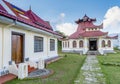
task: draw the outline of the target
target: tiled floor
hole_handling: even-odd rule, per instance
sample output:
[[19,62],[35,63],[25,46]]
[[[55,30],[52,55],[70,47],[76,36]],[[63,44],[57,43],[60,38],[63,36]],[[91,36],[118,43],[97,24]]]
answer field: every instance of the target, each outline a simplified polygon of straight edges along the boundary
[[8,81],[16,78],[18,76],[16,76],[12,74],[6,74],[8,75],[1,76],[0,79],[0,84],[3,84]]

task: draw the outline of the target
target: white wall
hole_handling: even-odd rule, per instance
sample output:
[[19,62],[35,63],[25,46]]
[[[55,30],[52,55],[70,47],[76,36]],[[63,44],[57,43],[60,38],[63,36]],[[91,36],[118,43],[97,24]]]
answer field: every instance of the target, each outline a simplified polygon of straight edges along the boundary
[[[58,46],[57,41],[57,39],[53,37],[49,37],[48,40],[48,48],[47,46],[48,51],[48,55],[46,59],[49,58],[56,56],[58,56],[58,52],[57,54],[58,49],[57,44]],[[54,39],[55,41],[55,50],[54,51],[50,51],[50,39]]]
[[86,54],[88,50],[89,40],[86,38],[84,38],[84,52],[82,53]]
[[[12,31],[25,34],[25,44],[24,48],[25,46],[24,54],[24,58],[28,58],[32,61],[37,61],[40,59],[38,58],[49,59],[47,58],[58,56],[57,49],[57,38],[53,37],[54,36],[49,36],[38,33],[37,33],[30,31],[24,30],[17,27],[12,27],[8,28],[3,28],[3,33],[1,27],[0,29],[0,53],[3,49],[3,67],[7,67],[9,63],[9,60],[10,62],[12,57],[11,54],[11,37]],[[34,36],[38,36],[43,37],[44,42],[43,43],[44,49],[43,47],[43,52],[34,52]],[[49,44],[50,46],[49,42],[50,38],[55,39],[55,51],[50,51]],[[0,67],[1,69],[1,64],[2,60],[1,62],[2,53],[1,53],[0,54]],[[3,38],[4,36],[3,43],[4,43],[3,45],[1,40],[2,38],[2,32],[3,34]]]
[[0,25],[0,70],[2,67],[2,27]]
[[[79,47],[79,41],[82,40],[84,45],[85,46],[86,46],[84,42],[86,41],[83,39],[70,39],[68,40],[62,41],[62,51],[67,51],[65,52],[69,51],[67,52],[72,51],[83,51],[84,54],[85,50],[84,52],[85,48],[86,47],[80,48]],[[76,48],[73,48],[73,41],[76,41],[77,45]],[[69,47],[65,47],[65,42],[68,42],[69,40]],[[64,43],[64,48],[63,45],[63,41]]]
[[[67,52],[72,51],[83,51],[83,54],[86,54],[89,49],[89,38],[86,38],[82,39],[71,39],[63,41],[62,40],[62,45],[64,41],[64,45],[65,43],[65,42],[69,41],[69,48],[67,47],[63,47],[63,45],[62,46],[62,51],[66,52],[69,51]],[[105,50],[108,51],[113,51],[113,40],[112,39],[104,39],[104,37],[99,37],[97,43],[99,52],[100,52],[102,55]],[[102,44],[101,46],[102,42],[101,44],[102,40],[105,40],[105,44],[107,44],[108,40],[112,41],[111,42],[111,47],[106,46],[106,47],[103,48],[102,46],[101,48]],[[84,47],[83,48],[79,48],[79,41],[82,40],[83,40],[84,44]],[[77,47],[75,48],[72,47],[73,40],[74,41],[78,42],[77,43]]]
[[[114,40],[110,39],[99,38],[98,47],[99,52],[100,52],[102,55],[105,50],[109,51],[113,51],[113,41]],[[106,41],[105,42],[106,45],[109,39],[111,42],[111,47],[105,46],[107,47],[102,47],[102,40]]]
[[2,68],[7,67],[9,62],[11,59],[11,40],[10,42],[11,38],[10,29],[3,27],[2,28],[2,36],[1,34],[2,38],[1,36],[2,40],[2,53],[1,51],[2,55],[1,61],[2,65]]

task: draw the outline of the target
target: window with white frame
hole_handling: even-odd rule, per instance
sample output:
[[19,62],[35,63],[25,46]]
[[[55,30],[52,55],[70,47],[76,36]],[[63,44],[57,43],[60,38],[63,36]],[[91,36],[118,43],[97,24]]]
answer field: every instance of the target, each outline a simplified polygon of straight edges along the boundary
[[55,49],[55,40],[54,39],[50,39],[50,51],[54,51]]
[[63,43],[63,49],[64,47],[64,41]]
[[68,42],[68,49],[69,47],[69,40]]
[[83,41],[81,41],[83,40],[79,41],[79,48],[82,48],[83,46]]
[[73,48],[76,48],[77,46],[77,45],[76,41],[73,41]]
[[35,36],[34,37],[34,52],[42,52],[43,50],[43,37]]
[[106,41],[102,40],[102,47],[105,47],[105,42]]
[[108,40],[108,47],[111,47],[111,42],[112,41]]
[[65,48],[67,48],[67,42],[65,40]]

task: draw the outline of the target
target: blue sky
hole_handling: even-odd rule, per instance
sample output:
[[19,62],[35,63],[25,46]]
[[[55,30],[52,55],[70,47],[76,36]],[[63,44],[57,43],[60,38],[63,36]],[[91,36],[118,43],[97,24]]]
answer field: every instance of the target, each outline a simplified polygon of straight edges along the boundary
[[[51,22],[54,28],[55,26],[55,25],[59,23],[60,19],[62,18],[62,23],[69,23],[76,24],[73,22],[79,18],[81,18],[85,15],[83,14],[87,14],[89,17],[96,18],[97,20],[97,24],[102,23],[104,19],[105,15],[109,9],[115,6],[116,6],[120,7],[120,1],[118,0],[5,0],[23,9],[28,10],[31,4],[31,6],[32,10],[42,18],[46,20],[52,21]],[[63,18],[61,15],[62,12],[63,16]],[[1,4],[3,2],[1,1],[0,1]]]

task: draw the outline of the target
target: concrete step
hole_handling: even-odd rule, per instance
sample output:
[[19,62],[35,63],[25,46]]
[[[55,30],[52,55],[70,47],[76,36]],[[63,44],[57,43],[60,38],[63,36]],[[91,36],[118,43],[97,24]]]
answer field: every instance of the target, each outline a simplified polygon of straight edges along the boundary
[[97,51],[89,51],[88,50],[87,55],[98,55],[101,54]]
[[14,79],[18,77],[17,76],[10,73],[6,75],[0,77],[0,84],[4,84],[6,82]]

